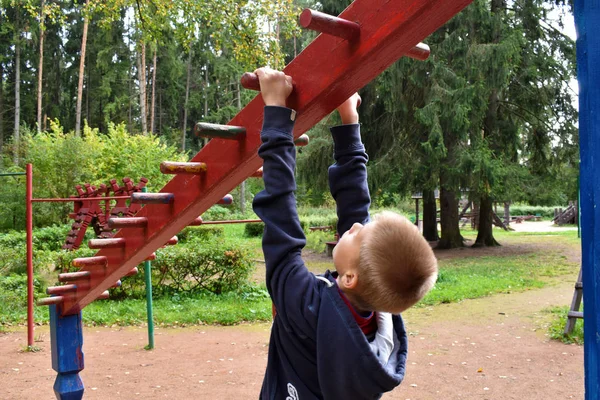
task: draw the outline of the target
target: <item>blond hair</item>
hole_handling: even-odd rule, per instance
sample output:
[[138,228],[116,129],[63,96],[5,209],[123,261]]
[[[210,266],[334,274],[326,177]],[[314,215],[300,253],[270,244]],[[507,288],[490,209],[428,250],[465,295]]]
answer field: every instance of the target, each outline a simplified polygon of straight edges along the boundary
[[374,217],[371,223],[375,225],[363,240],[360,250],[357,287],[350,294],[358,307],[366,310],[396,313],[402,312],[422,299],[435,283],[438,271],[437,260],[431,248],[419,231],[417,227],[404,217],[392,212],[382,212]]

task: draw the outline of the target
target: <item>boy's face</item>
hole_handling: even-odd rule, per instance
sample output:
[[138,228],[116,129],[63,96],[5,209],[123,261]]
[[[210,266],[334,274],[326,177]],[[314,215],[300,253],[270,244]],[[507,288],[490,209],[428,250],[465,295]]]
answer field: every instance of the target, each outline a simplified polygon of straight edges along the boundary
[[371,229],[373,224],[371,223],[363,226],[361,223],[355,223],[349,230],[344,233],[333,250],[333,260],[336,270],[341,277],[350,270],[355,269],[358,264],[361,245],[368,233]]

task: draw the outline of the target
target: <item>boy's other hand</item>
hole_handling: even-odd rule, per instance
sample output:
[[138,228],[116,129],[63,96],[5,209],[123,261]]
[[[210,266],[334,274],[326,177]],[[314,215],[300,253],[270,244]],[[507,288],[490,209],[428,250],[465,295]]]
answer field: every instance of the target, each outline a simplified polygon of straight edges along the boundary
[[292,78],[280,71],[274,70],[268,67],[262,67],[253,72],[258,76],[260,84],[261,92],[265,105],[270,106],[278,106],[285,107],[287,98],[291,93],[293,89]]
[[351,97],[347,99],[344,103],[337,108],[343,124],[356,124],[359,122],[359,118],[357,108],[361,102],[361,98],[358,93],[354,93]]

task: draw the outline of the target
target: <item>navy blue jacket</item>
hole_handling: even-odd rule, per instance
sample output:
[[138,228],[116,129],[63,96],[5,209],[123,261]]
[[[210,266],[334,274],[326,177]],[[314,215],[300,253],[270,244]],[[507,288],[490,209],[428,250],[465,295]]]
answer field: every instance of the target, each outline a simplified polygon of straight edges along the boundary
[[[367,340],[341,297],[334,277],[329,271],[323,276],[317,277],[308,271],[301,257],[301,251],[306,242],[297,212],[294,192],[296,188],[294,172],[296,151],[293,141],[294,112],[288,108],[266,106],[264,112],[264,118],[259,155],[264,160],[263,175],[265,190],[256,195],[253,204],[255,212],[265,223],[263,246],[266,265],[266,284],[277,311],[271,331],[267,369],[261,392],[260,399],[295,400],[330,399],[334,400],[377,399],[400,384],[404,376],[407,351],[407,337],[401,316],[393,316],[394,330],[394,351],[386,367],[380,363],[371,349]],[[361,142],[358,125],[344,125],[332,129],[335,147],[335,164],[329,168],[330,187],[338,206],[339,233],[343,234],[355,222],[367,222],[369,218],[368,209],[370,202],[366,179],[367,156]]]

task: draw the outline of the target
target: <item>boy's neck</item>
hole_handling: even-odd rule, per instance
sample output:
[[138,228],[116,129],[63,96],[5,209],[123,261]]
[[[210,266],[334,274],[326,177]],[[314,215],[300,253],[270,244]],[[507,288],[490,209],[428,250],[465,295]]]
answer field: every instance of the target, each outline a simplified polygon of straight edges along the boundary
[[[339,284],[339,280],[338,283],[338,287],[341,292],[342,292],[349,302],[350,304],[359,315],[364,316],[368,316],[373,312],[371,311],[362,309],[361,307],[357,305],[357,303],[354,299],[353,295],[347,291],[345,291]],[[336,278],[336,280],[338,279],[340,278]]]

